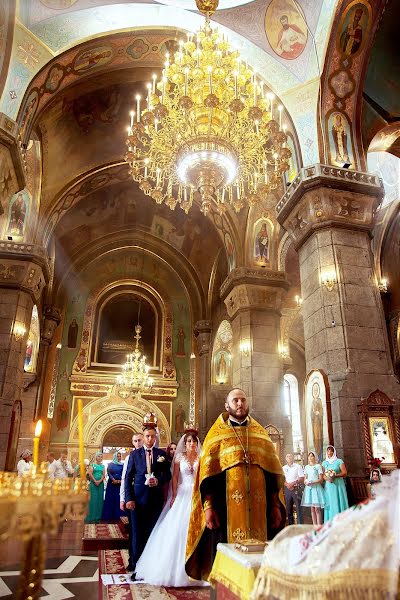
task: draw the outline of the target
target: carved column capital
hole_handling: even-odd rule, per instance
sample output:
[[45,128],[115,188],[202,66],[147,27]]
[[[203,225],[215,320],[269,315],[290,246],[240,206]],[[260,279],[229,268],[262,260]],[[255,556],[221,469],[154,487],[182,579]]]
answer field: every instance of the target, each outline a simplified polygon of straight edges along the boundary
[[210,349],[210,342],[212,329],[212,325],[211,321],[207,320],[200,320],[202,321],[197,321],[194,327],[194,334],[196,338],[198,348],[199,356],[203,356],[209,353]]
[[338,168],[326,165],[317,164],[306,168],[302,168],[276,207],[278,221],[288,232],[294,241],[297,250],[315,230],[328,227],[340,227],[356,229],[367,231],[371,229],[376,211],[379,206],[384,194],[382,182],[378,176],[368,173]]
[[61,321],[61,310],[54,306],[47,305],[44,309],[43,314],[44,318],[43,325],[43,329],[41,335],[41,341],[46,345],[51,345],[54,335],[55,331],[57,327]]
[[40,246],[32,244],[20,243],[9,241],[0,241],[0,287],[5,287],[24,290],[29,293],[36,304],[41,295],[43,289],[49,280],[50,274],[50,268],[48,258],[44,249]]

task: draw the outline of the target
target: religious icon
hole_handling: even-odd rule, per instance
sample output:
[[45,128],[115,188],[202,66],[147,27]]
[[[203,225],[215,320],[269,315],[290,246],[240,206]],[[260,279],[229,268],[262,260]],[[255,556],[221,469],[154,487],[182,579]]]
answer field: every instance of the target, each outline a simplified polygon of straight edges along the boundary
[[69,416],[69,405],[65,395],[62,400],[60,400],[57,406],[56,413],[56,423],[57,431],[62,431],[67,428],[68,424]]
[[98,47],[90,49],[83,52],[76,57],[73,67],[75,71],[84,73],[89,71],[97,67],[107,64],[111,60],[113,52],[111,47],[103,46]]
[[186,356],[185,349],[185,338],[186,336],[184,330],[182,326],[181,325],[178,329],[177,337],[178,339],[177,350],[175,355],[178,357],[184,357]]
[[9,235],[19,237],[23,237],[24,233],[25,223],[27,215],[28,209],[28,196],[27,192],[23,191],[18,193],[15,198],[11,200],[10,205],[10,215],[7,233]]
[[366,38],[366,32],[369,20],[368,9],[364,4],[360,2],[353,6],[344,14],[343,21],[338,39],[338,44],[342,53],[348,56],[356,54],[361,47],[364,39]]
[[218,384],[223,384],[228,383],[230,378],[231,362],[231,355],[229,351],[223,350],[219,350],[215,355],[213,360],[214,370],[214,382]]
[[308,35],[305,17],[297,3],[295,4],[293,0],[272,0],[266,12],[265,21],[265,29],[267,38],[270,45],[274,52],[284,59],[291,60],[298,58],[304,50],[307,42]]
[[76,319],[74,318],[71,322],[69,326],[68,333],[68,342],[67,347],[70,348],[76,348],[78,331],[78,325]]
[[313,398],[311,408],[311,416],[312,429],[313,441],[314,447],[319,458],[322,459],[323,435],[323,418],[324,414],[322,401],[320,397],[320,387],[318,382],[315,382],[312,387],[312,396]]
[[395,460],[393,444],[390,437],[390,426],[388,417],[371,417],[369,420],[373,454],[373,458],[380,458],[383,463],[394,464]]
[[29,339],[28,338],[26,349],[24,361],[24,371],[28,372],[29,371],[31,370],[32,361],[33,347],[33,341]]
[[304,397],[306,424],[306,429],[307,451],[315,453],[321,462],[324,458],[326,449],[328,445],[333,443],[332,428],[330,409],[329,391],[327,387],[327,379],[320,370],[313,370],[308,375],[305,382],[305,393]]
[[254,249],[254,257],[257,263],[267,264],[269,260],[269,237],[267,228],[267,224],[264,220],[261,224],[255,236]]
[[330,140],[331,160],[332,164],[336,164],[342,167],[344,163],[349,163],[351,166],[354,162],[351,147],[351,137],[349,124],[346,116],[338,112],[334,112],[329,116],[328,127]]

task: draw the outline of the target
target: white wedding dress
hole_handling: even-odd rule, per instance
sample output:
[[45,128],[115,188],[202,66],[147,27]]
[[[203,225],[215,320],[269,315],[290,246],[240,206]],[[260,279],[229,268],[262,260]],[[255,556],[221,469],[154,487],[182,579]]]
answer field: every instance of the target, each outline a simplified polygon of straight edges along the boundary
[[180,587],[209,585],[205,582],[201,582],[189,578],[185,571],[185,556],[189,522],[190,518],[192,493],[198,461],[194,462],[193,470],[186,458],[182,456],[179,461],[180,471],[176,498],[172,507],[170,509],[170,493],[166,504],[150,536],[143,552],[136,566],[136,580],[144,580],[146,584],[173,587]]

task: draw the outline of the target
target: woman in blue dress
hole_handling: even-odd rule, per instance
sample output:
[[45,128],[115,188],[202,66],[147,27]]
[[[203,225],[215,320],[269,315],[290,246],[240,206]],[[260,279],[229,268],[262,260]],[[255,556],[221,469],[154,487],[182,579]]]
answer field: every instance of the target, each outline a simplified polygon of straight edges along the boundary
[[108,479],[103,510],[102,519],[104,521],[111,521],[118,522],[120,518],[124,513],[120,508],[120,491],[123,467],[122,456],[120,452],[114,452],[112,461],[108,465],[107,471]]
[[325,489],[325,497],[326,505],[324,512],[324,522],[328,521],[338,514],[344,511],[349,507],[346,488],[344,479],[347,475],[347,470],[343,461],[337,457],[335,448],[330,445],[326,451],[326,459],[321,463],[324,471]]
[[85,520],[86,523],[98,523],[101,519],[104,500],[104,490],[105,468],[103,461],[103,452],[97,452],[95,456],[95,462],[89,466],[88,473],[90,484],[90,492],[89,509],[88,514]]
[[322,485],[323,481],[323,470],[320,464],[317,465],[316,456],[313,452],[309,452],[308,457],[308,465],[305,466],[304,471],[304,479],[305,487],[301,504],[303,506],[311,507],[311,512],[312,520],[314,525],[322,525],[322,509],[325,505],[325,497],[324,490]]

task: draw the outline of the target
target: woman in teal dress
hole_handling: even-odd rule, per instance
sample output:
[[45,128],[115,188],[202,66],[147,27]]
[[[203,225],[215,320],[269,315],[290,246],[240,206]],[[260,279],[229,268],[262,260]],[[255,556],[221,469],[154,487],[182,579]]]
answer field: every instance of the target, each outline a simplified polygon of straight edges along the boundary
[[324,522],[329,521],[339,513],[344,511],[349,507],[344,478],[347,476],[347,471],[344,463],[341,459],[337,458],[335,447],[329,445],[326,451],[326,459],[321,463],[324,471],[325,487],[325,495],[326,505],[324,512]]
[[321,509],[325,507],[325,497],[324,490],[322,485],[323,481],[323,470],[321,465],[317,464],[315,452],[309,452],[308,457],[308,465],[305,466],[304,471],[304,479],[305,487],[301,503],[302,506],[306,506],[311,508],[311,512],[312,520],[314,525],[322,525],[322,511]]
[[89,467],[88,473],[90,481],[90,493],[89,510],[85,522],[90,523],[98,523],[100,520],[102,515],[104,499],[104,490],[105,468],[103,462],[103,455],[101,452],[97,452],[95,456],[95,462],[91,465]]

